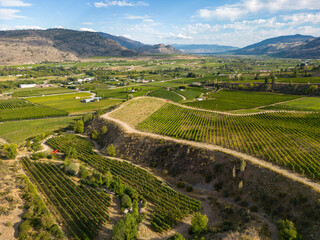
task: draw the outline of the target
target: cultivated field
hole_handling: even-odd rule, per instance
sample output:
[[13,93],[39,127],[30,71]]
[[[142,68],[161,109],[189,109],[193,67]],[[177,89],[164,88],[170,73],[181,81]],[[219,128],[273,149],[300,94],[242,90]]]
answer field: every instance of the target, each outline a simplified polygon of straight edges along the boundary
[[51,87],[49,88],[35,88],[25,89],[21,88],[13,90],[12,96],[17,97],[22,97],[39,96],[46,95],[61,94],[75,92],[75,90],[64,88]]
[[186,103],[187,106],[211,110],[226,111],[234,110],[239,109],[249,109],[272,104],[276,103],[295,99],[300,97],[298,96],[279,94],[260,92],[247,92],[241,91],[221,90],[219,92],[205,96],[213,99],[201,101],[198,101]]
[[18,120],[27,119],[43,118],[52,117],[63,116],[67,116],[68,114],[67,112],[52,108],[32,103],[28,101],[20,99],[9,99],[7,100],[0,100],[0,121]]
[[[95,111],[99,109],[106,109],[119,104],[123,101],[116,99],[111,99],[98,101],[90,103],[81,103],[81,99],[89,98],[93,95],[89,93],[76,93],[74,94],[70,94],[51,96],[40,97],[32,98],[28,98],[28,101],[32,102],[57,109],[68,112],[70,114],[82,114],[87,112],[91,112]],[[80,99],[74,99],[78,97]]]
[[70,147],[74,148],[78,152],[79,159],[102,173],[109,171],[115,176],[120,178],[125,184],[133,188],[142,196],[153,204],[151,220],[151,225],[154,230],[160,232],[165,231],[171,228],[188,215],[200,209],[200,203],[197,201],[179,193],[168,187],[162,182],[148,172],[129,163],[109,159],[100,155],[93,151],[93,144],[89,141],[72,134],[68,134],[58,137],[49,139],[48,144],[55,149],[66,153]]
[[43,163],[30,161],[27,157],[21,160],[24,169],[28,176],[37,187],[40,192],[45,196],[47,203],[67,229],[68,236],[72,239],[92,239],[97,233],[99,228],[104,222],[109,220],[108,211],[108,207],[110,203],[110,197],[105,193],[79,186],[72,182],[65,173],[60,170],[56,165],[49,163]]
[[8,142],[13,143],[20,145],[27,139],[31,137],[36,136],[43,133],[49,132],[60,129],[60,128],[64,128],[68,126],[73,123],[76,118],[68,117],[61,117],[57,118],[52,118],[32,120],[15,121],[11,121],[5,122],[0,123],[0,137],[6,139]]

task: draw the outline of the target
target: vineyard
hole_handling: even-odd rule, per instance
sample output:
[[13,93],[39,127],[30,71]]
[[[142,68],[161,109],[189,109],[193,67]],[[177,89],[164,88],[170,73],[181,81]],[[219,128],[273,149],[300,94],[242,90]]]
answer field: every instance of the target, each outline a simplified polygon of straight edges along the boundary
[[59,137],[49,139],[47,142],[51,147],[60,151],[65,152],[70,148],[74,148],[77,152],[80,160],[88,164],[103,173],[110,171],[112,175],[117,176],[127,185],[135,189],[142,196],[152,203],[153,207],[152,209],[153,213],[151,223],[154,230],[161,232],[170,229],[186,216],[200,209],[201,207],[199,202],[181,194],[168,187],[161,181],[146,171],[131,164],[126,162],[115,161],[99,155],[93,151],[93,146],[91,142],[73,134],[67,134]]
[[92,189],[88,189],[84,187],[75,185],[56,165],[49,163],[43,163],[30,161],[28,158],[23,158],[21,162],[25,172],[45,197],[51,208],[54,209],[54,213],[58,214],[57,218],[61,220],[64,225],[67,229],[68,234],[71,239],[93,239],[96,235],[99,228],[104,222],[109,220],[108,211],[108,207],[110,204],[110,197],[106,194]]
[[183,98],[176,93],[172,91],[168,91],[168,90],[162,88],[162,89],[157,90],[150,93],[150,96],[162,98],[170,100],[174,102],[178,102],[183,100]]
[[315,113],[285,113],[281,112],[269,113],[263,113],[251,115],[235,115],[196,110],[167,103],[144,121],[137,125],[138,129],[164,135],[218,145],[241,152],[260,158],[291,169],[297,172],[308,175],[310,177],[320,179],[320,139],[319,114]]
[[67,116],[68,114],[67,112],[44,106],[35,104],[21,99],[9,99],[7,100],[0,100],[0,121],[18,120],[27,119],[43,118],[48,117]]

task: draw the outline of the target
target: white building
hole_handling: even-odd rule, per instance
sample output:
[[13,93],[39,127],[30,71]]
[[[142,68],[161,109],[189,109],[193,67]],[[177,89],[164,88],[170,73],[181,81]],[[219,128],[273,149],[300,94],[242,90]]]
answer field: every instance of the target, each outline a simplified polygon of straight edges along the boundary
[[32,88],[36,87],[36,84],[20,84],[19,87],[22,88]]

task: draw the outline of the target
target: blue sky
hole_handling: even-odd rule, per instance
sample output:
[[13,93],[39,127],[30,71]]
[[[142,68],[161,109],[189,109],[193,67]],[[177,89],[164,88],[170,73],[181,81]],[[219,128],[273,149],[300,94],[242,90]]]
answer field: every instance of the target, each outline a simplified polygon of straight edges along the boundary
[[174,43],[195,44],[212,44],[229,45],[241,47],[275,36],[295,34],[306,34],[320,37],[320,0],[229,0],[225,1],[219,0],[53,0],[0,0],[0,30],[19,29],[43,29],[57,27],[79,30],[98,31],[124,36],[149,44],[163,43],[170,44]]

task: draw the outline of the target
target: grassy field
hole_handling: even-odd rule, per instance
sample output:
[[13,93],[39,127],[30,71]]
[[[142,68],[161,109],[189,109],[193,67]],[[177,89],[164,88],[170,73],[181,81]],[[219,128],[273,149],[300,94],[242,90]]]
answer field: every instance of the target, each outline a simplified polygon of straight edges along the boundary
[[299,98],[299,96],[279,94],[270,93],[262,92],[250,92],[226,90],[222,90],[209,96],[215,98],[209,100],[190,102],[185,104],[192,107],[201,108],[210,110],[227,111],[241,109],[246,109],[255,108],[261,106],[263,106],[294,99]]
[[71,89],[65,88],[59,88],[56,87],[52,88],[37,88],[23,89],[19,88],[9,92],[13,92],[12,95],[12,96],[17,97],[25,97],[38,96],[47,95],[58,94],[75,92],[76,91]]
[[186,98],[187,102],[189,100],[192,100],[200,96],[202,92],[201,93],[200,89],[198,90],[194,88],[186,88],[185,91],[180,91],[176,90],[175,92],[176,92],[182,95]]
[[[71,114],[75,114],[75,113],[79,114],[87,112],[91,112],[100,109],[105,109],[121,103],[123,101],[114,99],[107,100],[103,100],[98,102],[88,103],[83,103],[79,101],[82,99],[89,98],[90,98],[91,94],[89,93],[76,93],[74,94],[70,94],[50,96],[30,98],[28,98],[29,101],[47,106],[55,108],[61,110],[65,111]],[[75,99],[75,97],[79,97],[80,99]]]
[[305,97],[281,104],[278,104],[276,105],[263,108],[263,109],[268,110],[289,110],[308,111],[320,111],[320,97]]
[[62,128],[66,127],[72,123],[76,118],[66,117],[60,118],[53,118],[34,120],[15,121],[9,122],[4,122],[0,123],[0,137],[3,138],[12,143],[16,143],[17,145],[21,145],[27,138],[38,135],[44,132],[48,132]]
[[176,93],[172,91],[169,91],[163,88],[158,90],[157,90],[150,93],[150,96],[161,98],[173,101],[174,102],[179,102],[183,100],[183,98]]
[[154,98],[150,98],[144,97],[140,99],[135,99],[129,102],[128,103],[125,107],[117,109],[111,113],[110,114],[111,117],[118,119],[125,122],[130,122],[131,125],[135,127],[139,122],[143,121],[156,111],[165,104],[165,101]]

